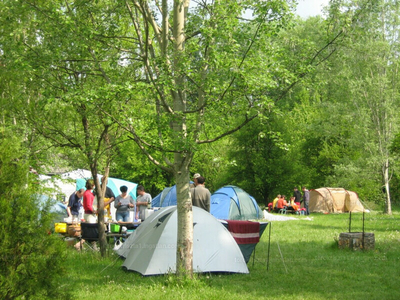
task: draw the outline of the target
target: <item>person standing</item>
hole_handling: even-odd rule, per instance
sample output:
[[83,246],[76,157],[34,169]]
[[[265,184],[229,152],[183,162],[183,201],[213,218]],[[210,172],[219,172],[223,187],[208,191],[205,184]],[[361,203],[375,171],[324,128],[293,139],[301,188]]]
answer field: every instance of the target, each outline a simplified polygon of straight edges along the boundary
[[309,215],[309,190],[304,186],[302,187],[303,195],[303,201],[302,201],[304,204],[304,208],[306,209],[305,214],[308,215]]
[[82,207],[81,200],[85,191],[86,190],[82,188],[70,195],[67,208],[68,217],[70,217],[72,218],[72,222],[79,222],[79,212],[81,205]]
[[200,176],[196,178],[197,182],[196,187],[190,189],[191,196],[192,200],[192,205],[195,206],[199,207],[207,211],[208,212],[210,212],[210,203],[211,195],[210,191],[206,188],[204,184],[205,182],[205,178],[201,176]]
[[193,183],[190,184],[190,188],[195,188],[198,183],[197,180],[198,177],[202,177],[201,176],[199,173],[195,173],[193,176]]
[[127,192],[128,189],[127,186],[121,186],[120,188],[121,194],[115,199],[114,206],[117,209],[116,214],[116,219],[117,221],[128,222],[129,220],[129,208],[133,208],[135,207],[135,203],[133,198]]
[[137,195],[138,195],[136,200],[137,210],[136,215],[136,219],[141,219],[142,221],[145,220],[145,210],[151,205],[152,197],[149,193],[146,193],[144,187],[141,185],[140,184],[137,188]]
[[[111,204],[114,200],[115,202],[115,196],[112,190],[107,186],[106,187],[104,198],[104,216],[109,218],[107,219],[111,220],[112,219],[111,212]],[[102,181],[101,187],[103,187],[103,184],[107,185],[107,183],[106,181],[105,183],[105,177],[102,177],[101,181]]]
[[293,197],[295,198],[294,201],[295,202],[301,203],[301,193],[296,186],[295,188],[294,186],[294,190]]
[[94,199],[95,197],[93,193],[94,183],[94,181],[90,179],[86,181],[86,190],[83,195],[83,199],[84,217],[85,221],[89,223],[96,223],[97,221],[96,214],[96,210],[94,210],[93,205]]

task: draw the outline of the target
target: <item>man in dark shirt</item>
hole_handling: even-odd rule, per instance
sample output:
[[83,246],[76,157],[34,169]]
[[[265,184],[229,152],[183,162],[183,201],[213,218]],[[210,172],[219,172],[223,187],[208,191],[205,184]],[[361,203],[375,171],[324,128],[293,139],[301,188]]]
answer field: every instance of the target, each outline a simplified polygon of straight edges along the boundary
[[294,186],[294,190],[293,197],[295,197],[295,201],[294,199],[295,203],[297,203],[295,202],[301,203],[301,193],[296,186],[295,188]]
[[84,190],[83,188],[79,190],[70,195],[68,204],[67,209],[68,216],[71,217],[73,222],[78,222],[79,220],[79,212],[81,205],[82,207],[81,201],[85,188]]

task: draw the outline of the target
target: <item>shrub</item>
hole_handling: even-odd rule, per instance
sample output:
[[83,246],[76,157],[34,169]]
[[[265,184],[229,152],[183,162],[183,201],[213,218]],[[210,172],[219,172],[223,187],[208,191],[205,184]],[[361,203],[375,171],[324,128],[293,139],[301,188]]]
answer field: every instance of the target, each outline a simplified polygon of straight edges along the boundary
[[11,299],[20,298],[31,299],[42,298],[64,299],[68,298],[68,293],[62,291],[60,284],[64,268],[65,245],[56,235],[50,234],[49,230],[53,225],[51,221],[53,217],[50,211],[51,202],[40,205],[36,202],[37,197],[32,196],[39,193],[40,188],[37,182],[36,175],[29,173],[29,166],[24,160],[25,155],[19,147],[16,139],[1,139],[0,146],[0,257],[0,299]]

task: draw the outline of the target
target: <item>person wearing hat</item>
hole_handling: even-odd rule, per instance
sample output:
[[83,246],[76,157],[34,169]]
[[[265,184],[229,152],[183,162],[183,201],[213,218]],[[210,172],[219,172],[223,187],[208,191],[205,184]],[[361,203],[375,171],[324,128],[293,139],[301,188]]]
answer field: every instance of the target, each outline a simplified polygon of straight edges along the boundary
[[190,184],[190,188],[195,188],[198,184],[198,182],[197,179],[202,176],[198,173],[195,173],[193,176],[193,183]]

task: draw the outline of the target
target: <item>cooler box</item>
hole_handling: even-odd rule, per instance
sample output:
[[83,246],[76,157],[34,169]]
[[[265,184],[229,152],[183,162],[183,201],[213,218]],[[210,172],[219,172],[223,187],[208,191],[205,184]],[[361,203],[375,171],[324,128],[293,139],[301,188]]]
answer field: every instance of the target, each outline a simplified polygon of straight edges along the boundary
[[120,225],[116,224],[111,224],[110,227],[112,233],[119,233],[120,231]]
[[67,231],[67,223],[55,223],[55,232],[58,233],[66,233]]

